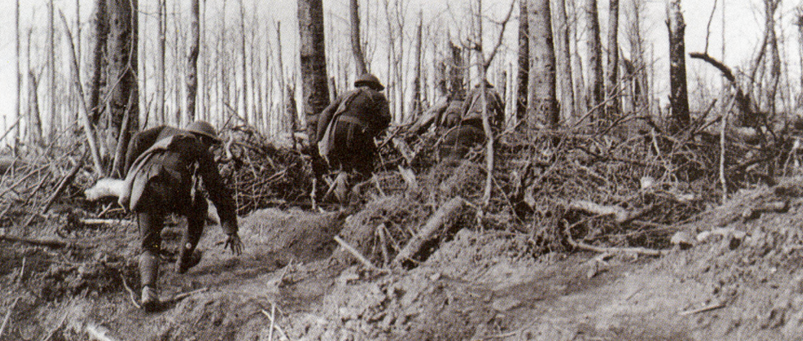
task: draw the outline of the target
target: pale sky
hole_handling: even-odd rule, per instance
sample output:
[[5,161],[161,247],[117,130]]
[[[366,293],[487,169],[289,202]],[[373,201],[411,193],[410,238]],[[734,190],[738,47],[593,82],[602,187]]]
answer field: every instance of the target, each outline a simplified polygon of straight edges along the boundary
[[[686,25],[686,53],[703,51],[705,45],[706,29],[715,1],[718,5],[710,27],[709,54],[718,59],[722,59],[722,6],[725,1],[725,63],[733,68],[746,66],[754,56],[763,32],[763,5],[761,0],[687,0],[682,2]],[[0,33],[0,117],[11,117],[14,109],[15,84],[14,0],[0,0],[0,27],[6,27]],[[668,36],[665,22],[665,0],[641,0],[646,5],[647,17],[644,21],[647,43],[654,49],[656,84],[662,102],[666,101],[668,59]],[[792,25],[795,13],[794,7],[801,4],[786,0],[778,14],[782,59],[786,62],[784,74],[794,92],[799,92],[800,77],[800,43],[797,27]],[[254,8],[254,1],[260,1],[257,6],[263,18],[282,22],[282,43],[289,47],[294,46],[297,39],[296,0],[245,0],[246,8]],[[431,22],[432,16],[439,16],[448,21],[450,16],[460,15],[472,0],[411,0],[405,3],[411,9],[409,13],[417,13],[419,7],[424,13],[424,23]],[[34,23],[34,34],[43,34],[46,21],[46,0],[21,1],[21,24],[23,33]],[[719,83],[719,73],[710,66],[698,60],[687,59],[688,80],[690,92],[694,90],[699,78]],[[334,19],[340,26],[348,16],[346,0],[324,0],[325,9],[333,14],[325,16],[327,20]],[[509,0],[484,0],[483,4],[490,16],[499,20],[507,11]],[[55,0],[55,8],[63,10],[69,21],[74,21],[75,9],[75,0]],[[506,44],[509,51],[516,50],[517,9],[507,35]],[[83,28],[89,30],[88,20],[94,1],[90,0],[80,0]],[[607,1],[599,0],[603,44],[606,39],[607,13]],[[284,65],[292,65],[297,53],[295,49],[285,48]],[[154,0],[139,0],[143,12],[139,16],[150,15]],[[361,6],[383,7],[384,0],[360,0]],[[237,11],[237,1],[228,0],[230,16]],[[620,43],[624,47],[627,43],[620,27]],[[186,12],[189,1],[181,1],[182,12]],[[219,1],[207,0],[208,6],[219,6]],[[173,0],[167,0],[168,11],[172,11]],[[623,9],[630,0],[620,0]],[[40,109],[45,101],[45,97],[40,97]],[[378,74],[382,79],[386,75],[380,70]],[[14,123],[2,121],[0,126]],[[511,52],[507,58],[512,58],[515,53]],[[57,14],[57,26],[61,24]],[[147,27],[152,33],[155,28]],[[210,14],[215,9],[209,8]]]

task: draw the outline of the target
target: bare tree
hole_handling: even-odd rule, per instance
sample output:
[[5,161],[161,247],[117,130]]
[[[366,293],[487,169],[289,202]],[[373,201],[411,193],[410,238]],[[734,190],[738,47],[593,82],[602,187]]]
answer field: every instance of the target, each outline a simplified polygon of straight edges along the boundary
[[597,0],[586,0],[586,11],[588,35],[587,41],[589,70],[589,83],[588,85],[589,107],[593,112],[591,117],[600,118],[599,112],[603,111],[598,108],[603,103],[603,81],[602,58],[602,52],[598,14]]
[[527,114],[528,130],[534,130],[543,125],[554,129],[559,123],[559,113],[557,109],[556,95],[555,59],[549,0],[532,0],[528,5],[528,13],[530,33],[530,48],[531,60]]
[[95,11],[93,17],[93,31],[91,43],[92,56],[91,63],[88,67],[91,73],[91,76],[87,87],[89,89],[89,98],[90,120],[93,126],[99,123],[102,110],[100,107],[100,95],[102,86],[105,55],[105,50],[109,27],[107,17],[106,0],[96,0]]
[[109,70],[110,80],[107,85],[107,92],[109,96],[109,120],[111,124],[109,133],[115,138],[117,146],[112,148],[115,152],[112,173],[116,172],[120,175],[124,174],[124,157],[128,142],[132,134],[139,129],[138,108],[138,86],[136,76],[137,64],[137,0],[109,0],[108,5],[110,30],[107,42],[107,53],[109,57]]
[[188,54],[187,75],[186,81],[187,91],[187,113],[188,121],[193,122],[196,117],[196,103],[198,84],[198,60],[199,52],[200,30],[199,26],[200,8],[199,0],[191,0],[190,33],[190,42]]
[[562,119],[570,119],[574,110],[575,102],[572,77],[571,56],[569,45],[569,24],[565,7],[565,0],[555,0],[552,4],[553,28],[554,32],[556,56],[555,60],[556,64],[556,76],[557,82],[560,86],[560,111]]
[[56,99],[57,93],[55,81],[56,77],[55,62],[55,45],[54,36],[55,32],[54,21],[54,5],[53,0],[48,0],[48,13],[47,42],[47,55],[48,89],[48,97],[49,103],[48,107],[49,117],[49,123],[48,142],[52,142],[56,135],[57,128],[56,103]]
[[27,123],[28,131],[28,143],[35,146],[39,146],[43,143],[42,136],[42,127],[38,103],[37,91],[38,87],[37,77],[31,69],[28,74],[28,109],[27,116],[28,118]]
[[166,123],[167,119],[165,113],[165,56],[166,34],[165,30],[166,26],[165,13],[165,0],[157,0],[157,20],[158,32],[156,58],[156,90],[155,94],[156,110],[156,116],[159,123]]
[[422,73],[421,69],[422,47],[422,42],[423,38],[422,34],[423,18],[422,11],[419,11],[419,22],[416,31],[416,42],[414,56],[414,67],[413,74],[414,72],[413,87],[413,101],[411,111],[414,114],[419,113],[422,109]]
[[519,17],[518,40],[518,56],[517,95],[516,116],[519,121],[523,120],[526,116],[528,91],[530,51],[529,46],[529,23],[527,5],[530,0],[519,0]]
[[[21,41],[20,37],[21,33],[20,28],[20,0],[15,0],[15,63],[16,90],[15,106],[13,114],[15,120],[21,117],[21,97],[22,93],[21,89],[22,83],[21,66],[21,47],[20,45]],[[14,144],[15,150],[20,137],[20,129],[17,128],[13,134]]]
[[606,94],[606,113],[607,117],[614,117],[620,110],[618,90],[618,66],[619,62],[618,31],[619,7],[619,0],[610,0],[609,12],[607,64],[607,73],[605,90]]
[[[307,120],[307,130],[311,139],[316,137],[314,132],[317,116],[329,103],[329,94],[325,52],[323,12],[322,0],[298,0],[298,12],[300,43],[300,64],[302,81],[303,107]],[[315,149],[315,144],[311,142],[311,147]]]
[[242,106],[244,111],[243,115],[247,123],[250,122],[249,117],[249,99],[248,101],[249,88],[247,81],[248,76],[247,69],[246,41],[245,38],[246,34],[245,23],[245,12],[242,0],[239,3],[240,9],[241,46],[241,55],[242,61],[241,65],[242,73]]
[[367,72],[367,69],[364,54],[362,50],[360,30],[359,0],[350,0],[351,35],[350,33],[352,52],[355,62],[357,76],[361,75]]
[[681,10],[680,4],[680,0],[673,0],[668,3],[667,12],[668,17],[667,24],[669,30],[670,62],[670,85],[671,89],[670,98],[670,105],[672,113],[672,123],[670,131],[675,132],[680,131],[690,123],[690,118],[688,98],[685,59],[685,44],[684,40],[685,28],[685,24]]

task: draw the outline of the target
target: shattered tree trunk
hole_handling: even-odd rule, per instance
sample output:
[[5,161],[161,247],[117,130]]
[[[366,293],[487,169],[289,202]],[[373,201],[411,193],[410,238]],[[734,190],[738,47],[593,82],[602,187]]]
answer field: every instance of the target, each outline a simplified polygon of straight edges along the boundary
[[95,11],[93,17],[93,39],[90,40],[92,52],[91,64],[87,66],[91,73],[90,79],[86,87],[89,93],[88,105],[90,112],[90,121],[93,126],[98,125],[102,111],[100,107],[100,96],[103,76],[105,48],[108,35],[108,25],[106,5],[106,0],[97,0],[95,4]]
[[391,263],[391,268],[398,268],[402,266],[405,261],[412,260],[424,244],[440,231],[445,230],[449,230],[458,218],[465,204],[465,199],[456,196],[442,206],[429,218],[424,226],[410,240],[396,256]]
[[302,81],[303,106],[307,121],[307,129],[310,139],[313,156],[317,154],[316,144],[311,141],[317,137],[314,132],[318,114],[329,105],[329,92],[325,52],[324,20],[322,0],[298,0],[298,14],[300,41],[300,65]]
[[526,115],[528,90],[529,72],[529,23],[527,9],[527,4],[529,0],[519,0],[519,6],[520,10],[518,36],[518,67],[517,82],[518,92],[517,90],[516,116],[519,122],[525,119]]
[[165,115],[165,45],[166,41],[165,32],[165,0],[157,0],[158,4],[157,17],[158,32],[157,43],[156,72],[156,97],[155,101],[156,107],[156,114],[157,120],[160,124],[164,124],[168,121]]
[[247,66],[248,63],[246,51],[246,42],[245,13],[243,1],[241,0],[239,2],[240,11],[241,45],[240,44],[242,60],[241,66],[242,78],[242,90],[243,116],[246,123],[251,123],[248,98],[249,90],[247,79],[248,79]]
[[685,61],[685,45],[684,40],[685,28],[685,24],[680,6],[680,0],[672,0],[668,5],[667,13],[668,17],[667,23],[669,30],[670,62],[670,85],[671,89],[670,98],[670,103],[672,119],[672,124],[669,130],[674,133],[682,130],[690,124],[690,120]]
[[618,89],[619,85],[618,74],[618,65],[619,61],[618,50],[618,29],[619,7],[619,0],[610,0],[609,13],[608,40],[608,55],[606,71],[607,73],[605,90],[606,96],[606,116],[610,118],[616,117],[620,110]]
[[573,115],[575,104],[575,98],[572,79],[571,56],[569,46],[569,25],[565,7],[565,0],[555,0],[553,4],[553,18],[554,38],[556,54],[556,78],[560,86],[560,115],[562,119],[567,120],[571,119]]
[[54,5],[53,0],[48,0],[48,20],[49,20],[47,28],[47,57],[48,87],[48,107],[49,117],[48,142],[53,142],[57,134],[56,134],[58,127],[57,123],[59,118],[56,115],[56,99],[57,93],[55,81],[56,68],[55,63],[55,34]]
[[[20,44],[21,42],[20,37],[21,33],[20,28],[20,0],[15,0],[15,68],[16,86],[15,90],[16,92],[15,105],[12,120],[18,120],[21,115],[21,94],[22,78],[20,64],[21,66],[21,51]],[[13,144],[15,151],[18,146],[18,142],[21,136],[20,129],[17,127],[12,135],[14,141]]]
[[413,100],[412,107],[410,111],[412,115],[417,115],[422,109],[422,77],[421,64],[423,39],[422,30],[423,22],[422,11],[419,11],[419,20],[416,32],[416,42],[414,54],[415,61],[414,62],[414,67],[413,74],[414,72],[413,86]]
[[199,0],[191,0],[190,31],[186,84],[187,88],[187,112],[188,122],[194,121],[196,117],[196,104],[198,84],[198,64],[200,33],[199,21],[200,13],[200,7]]
[[543,126],[551,128],[557,127],[559,120],[556,97],[555,58],[551,22],[550,5],[549,0],[532,0],[528,5],[528,13],[530,33],[531,62],[528,98],[527,122],[529,131],[533,131]]
[[138,39],[137,28],[137,0],[108,0],[108,16],[110,28],[107,43],[107,54],[109,61],[109,79],[116,82],[107,82],[107,92],[109,96],[110,119],[111,125],[109,133],[116,138],[117,147],[108,150],[116,150],[111,174],[124,175],[124,157],[130,137],[139,129],[138,100],[138,86],[136,77],[137,65],[137,43]]
[[359,7],[359,0],[350,0],[350,21],[351,29],[350,34],[352,53],[355,61],[356,73],[357,78],[358,77],[368,72],[361,44],[360,24]]
[[31,70],[28,76],[28,114],[27,112],[28,120],[28,143],[37,146],[41,146],[42,142],[42,127],[39,109],[37,92],[38,84],[36,76]]
[[595,120],[602,118],[600,106],[604,100],[603,93],[602,46],[600,36],[600,27],[599,25],[597,0],[586,0],[586,12],[589,38],[587,42],[589,67],[589,78],[588,91],[589,109],[593,110],[591,117]]

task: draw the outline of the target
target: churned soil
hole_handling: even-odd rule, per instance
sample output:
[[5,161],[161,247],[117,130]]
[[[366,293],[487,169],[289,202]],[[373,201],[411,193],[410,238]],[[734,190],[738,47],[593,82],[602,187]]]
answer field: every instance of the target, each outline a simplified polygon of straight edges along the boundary
[[[70,226],[69,230],[60,222],[48,222],[33,239],[59,235],[72,242],[62,247],[42,246],[0,240],[1,340],[320,340],[795,340],[803,337],[803,211],[800,198],[803,193],[791,180],[776,186],[743,190],[724,205],[710,209],[684,225],[667,227],[689,236],[687,243],[659,258],[623,252],[594,253],[580,251],[534,255],[530,235],[464,227],[438,244],[429,258],[409,270],[372,271],[346,257],[333,257],[339,245],[332,238],[340,232],[349,214],[345,212],[320,213],[300,210],[263,209],[241,218],[241,235],[247,249],[239,258],[223,251],[219,227],[208,227],[200,245],[203,261],[184,275],[173,273],[171,259],[183,221],[165,229],[165,252],[160,279],[160,295],[166,303],[159,312],[146,313],[135,306],[139,290],[137,264],[138,247],[136,225],[122,220],[101,226]],[[784,209],[761,211],[757,204],[783,201]]]

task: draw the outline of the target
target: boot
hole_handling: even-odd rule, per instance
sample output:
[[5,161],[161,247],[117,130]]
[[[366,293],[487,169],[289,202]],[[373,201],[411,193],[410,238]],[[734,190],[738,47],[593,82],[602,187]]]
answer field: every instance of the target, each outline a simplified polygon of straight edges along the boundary
[[141,303],[142,309],[148,312],[152,312],[157,310],[160,304],[158,293],[155,287],[145,285],[142,289]]
[[202,253],[199,251],[195,251],[188,256],[183,253],[179,257],[175,264],[175,270],[178,274],[182,274],[186,273],[189,269],[193,267],[199,263],[202,257]]

